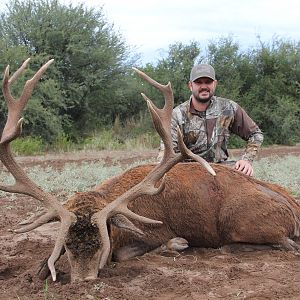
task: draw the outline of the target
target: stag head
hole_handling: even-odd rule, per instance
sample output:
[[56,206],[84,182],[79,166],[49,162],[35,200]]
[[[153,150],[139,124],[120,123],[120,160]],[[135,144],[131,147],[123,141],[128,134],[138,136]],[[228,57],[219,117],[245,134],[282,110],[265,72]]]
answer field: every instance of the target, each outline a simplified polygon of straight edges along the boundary
[[13,157],[10,146],[10,142],[19,137],[22,131],[22,121],[21,114],[29,99],[34,87],[47,69],[53,63],[52,59],[41,67],[31,79],[27,81],[19,99],[14,99],[10,90],[12,83],[17,79],[27,66],[29,60],[28,58],[10,78],[8,66],[5,71],[3,81],[3,94],[8,107],[8,114],[7,121],[3,130],[0,142],[0,159],[15,179],[15,185],[0,185],[1,190],[12,193],[18,193],[28,195],[40,201],[47,210],[40,215],[36,215],[31,219],[21,223],[21,227],[15,230],[16,234],[30,231],[54,219],[59,219],[61,223],[60,228],[53,251],[48,260],[48,267],[55,282],[56,278],[55,263],[62,253],[66,250],[71,268],[71,276],[72,280],[78,279],[82,280],[93,279],[97,277],[99,269],[103,268],[107,262],[111,251],[111,244],[109,232],[110,223],[138,234],[143,234],[129,219],[151,224],[162,224],[157,220],[153,220],[136,214],[128,209],[128,203],[138,197],[145,195],[154,195],[160,193],[164,188],[164,176],[175,164],[188,157],[192,158],[201,163],[211,174],[215,175],[215,173],[207,162],[191,153],[184,145],[180,131],[178,129],[178,137],[181,153],[175,154],[172,147],[170,128],[172,110],[174,101],[172,89],[170,84],[162,85],[158,83],[139,70],[134,69],[138,75],[163,93],[166,102],[162,109],[157,108],[152,101],[142,94],[146,101],[153,120],[153,124],[165,145],[165,152],[162,161],[140,182],[127,191],[117,196],[108,203],[101,195],[95,191],[76,194],[63,206],[56,197],[44,191],[31,180]]

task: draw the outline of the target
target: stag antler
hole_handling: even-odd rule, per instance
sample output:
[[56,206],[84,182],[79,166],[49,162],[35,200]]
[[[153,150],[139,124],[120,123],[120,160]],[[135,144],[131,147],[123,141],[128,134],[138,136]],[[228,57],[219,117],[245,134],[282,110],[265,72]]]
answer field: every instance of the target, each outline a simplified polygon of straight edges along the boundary
[[59,256],[63,246],[65,238],[69,228],[76,220],[76,216],[64,208],[57,198],[45,192],[30,179],[13,157],[10,146],[10,142],[17,138],[21,135],[23,118],[20,118],[21,114],[29,99],[36,84],[53,61],[53,59],[49,61],[41,67],[31,79],[26,82],[19,100],[15,100],[11,94],[10,88],[12,84],[22,73],[26,67],[30,59],[27,59],[17,71],[9,78],[9,66],[5,69],[3,81],[3,94],[8,107],[8,116],[0,141],[0,159],[7,169],[13,176],[15,180],[15,184],[11,185],[0,185],[0,189],[7,192],[25,194],[33,197],[41,202],[49,211],[38,218],[34,222],[14,231],[20,233],[27,232],[44,224],[55,217],[59,217],[61,222],[60,230],[52,253],[48,260],[48,265],[54,281],[56,280],[56,274],[54,265]]
[[[99,269],[103,268],[107,261],[110,251],[110,242],[106,223],[109,218],[116,214],[121,214],[141,222],[153,224],[161,224],[162,222],[150,219],[136,214],[128,209],[127,204],[134,199],[142,195],[154,195],[159,193],[163,190],[165,185],[164,176],[171,168],[184,159],[189,157],[201,163],[212,175],[216,175],[214,171],[206,161],[200,157],[195,155],[189,150],[185,146],[182,135],[178,127],[177,129],[179,149],[182,152],[175,154],[172,146],[171,127],[171,118],[174,102],[173,92],[170,81],[167,85],[163,85],[157,82],[144,73],[133,67],[137,74],[163,93],[165,101],[164,107],[161,109],[157,108],[151,100],[146,95],[142,94],[143,98],[145,99],[152,118],[155,129],[159,134],[163,141],[165,146],[164,155],[162,160],[140,183],[136,185],[109,204],[103,209],[92,216],[92,222],[98,225],[101,241],[103,246],[100,260]],[[158,187],[154,186],[163,176],[163,179]]]

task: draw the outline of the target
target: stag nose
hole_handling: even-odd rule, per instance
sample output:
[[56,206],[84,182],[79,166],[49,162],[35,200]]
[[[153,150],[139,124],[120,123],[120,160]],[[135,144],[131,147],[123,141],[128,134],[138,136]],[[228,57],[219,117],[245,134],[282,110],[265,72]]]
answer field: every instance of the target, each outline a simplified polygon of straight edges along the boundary
[[73,282],[78,281],[80,282],[85,281],[89,281],[97,279],[98,275],[98,268],[96,264],[96,266],[92,265],[85,264],[84,266],[80,265],[79,264],[79,268],[73,268],[71,271],[71,281]]

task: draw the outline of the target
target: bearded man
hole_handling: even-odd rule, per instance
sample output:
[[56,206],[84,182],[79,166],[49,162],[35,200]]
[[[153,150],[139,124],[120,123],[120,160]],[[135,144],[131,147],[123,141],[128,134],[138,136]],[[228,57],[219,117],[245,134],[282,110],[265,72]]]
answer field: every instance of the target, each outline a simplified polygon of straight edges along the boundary
[[[214,69],[211,65],[205,64],[200,64],[193,67],[190,74],[190,79],[188,86],[192,94],[189,100],[174,108],[172,116],[172,122],[171,129],[172,133],[173,145],[175,152],[179,152],[177,140],[177,126],[179,126],[183,135],[185,145],[194,153],[202,157],[209,162],[220,163],[224,163],[228,162],[228,153],[227,146],[230,135],[235,134],[247,142],[245,150],[242,156],[238,160],[233,162],[233,167],[237,170],[249,176],[253,176],[253,170],[252,163],[263,141],[263,135],[256,123],[252,120],[241,106],[232,100],[215,96],[215,90],[217,86],[217,82]],[[162,159],[163,147],[163,143],[161,143],[158,159]]]

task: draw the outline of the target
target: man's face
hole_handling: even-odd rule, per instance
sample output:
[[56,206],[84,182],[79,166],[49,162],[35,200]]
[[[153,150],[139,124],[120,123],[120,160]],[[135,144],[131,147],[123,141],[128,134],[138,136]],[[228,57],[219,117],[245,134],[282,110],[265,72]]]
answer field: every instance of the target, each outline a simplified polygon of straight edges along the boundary
[[210,78],[206,77],[203,77],[199,78],[193,82],[189,82],[189,87],[192,92],[193,97],[199,102],[204,103],[208,102],[214,94],[217,83],[218,82],[213,80]]

